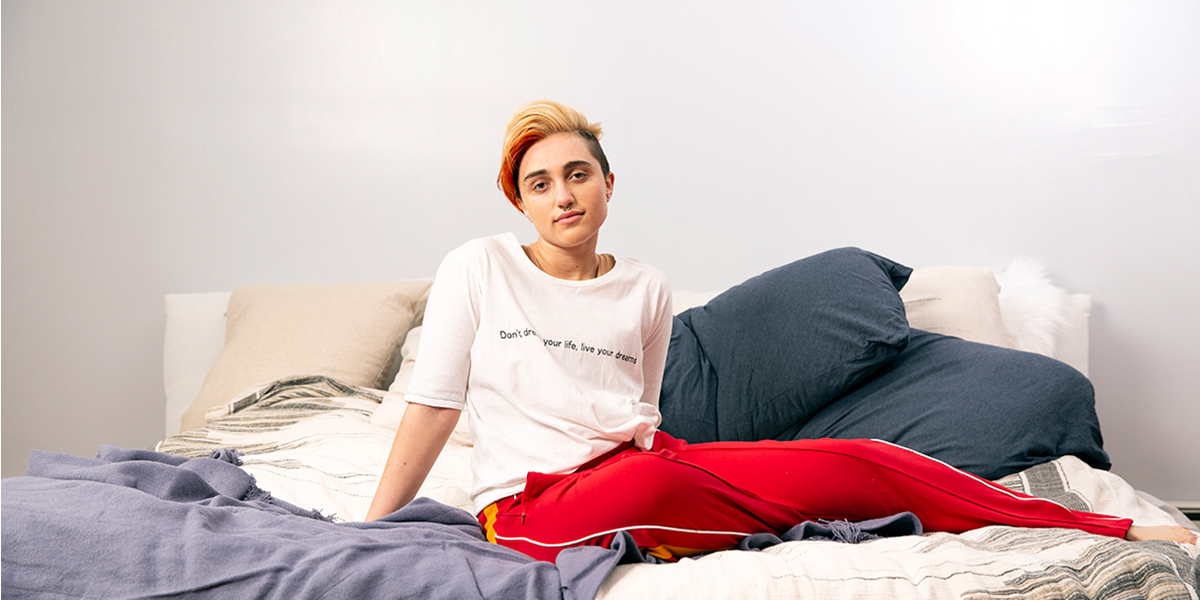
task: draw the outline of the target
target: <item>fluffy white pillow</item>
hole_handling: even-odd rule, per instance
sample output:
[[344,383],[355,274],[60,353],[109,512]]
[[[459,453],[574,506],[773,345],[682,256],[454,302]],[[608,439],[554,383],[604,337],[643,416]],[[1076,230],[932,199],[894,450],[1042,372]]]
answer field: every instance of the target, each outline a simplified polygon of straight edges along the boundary
[[1065,331],[1068,324],[1066,315],[1067,295],[1065,291],[1051,283],[1042,264],[1034,259],[1019,256],[1005,270],[996,274],[997,280],[1000,284],[999,302],[1010,347],[1054,357],[1056,353],[1058,336]]
[[1084,374],[1088,375],[1088,325],[1092,304],[1091,296],[1084,294],[1070,294],[1050,281],[1044,265],[1038,260],[1026,257],[1017,257],[1005,270],[995,274],[1001,288],[998,298],[1008,343],[1013,348],[1042,354],[1062,360]]

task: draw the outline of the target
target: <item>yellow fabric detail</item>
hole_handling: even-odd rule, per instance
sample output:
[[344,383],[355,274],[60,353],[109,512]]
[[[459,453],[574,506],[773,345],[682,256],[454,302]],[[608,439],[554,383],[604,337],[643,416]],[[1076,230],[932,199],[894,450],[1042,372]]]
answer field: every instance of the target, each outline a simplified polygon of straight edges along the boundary
[[492,543],[498,543],[496,538],[495,525],[498,513],[497,505],[494,503],[484,508],[483,513],[486,519],[485,531],[487,540]]
[[698,555],[713,551],[711,550],[702,550],[678,547],[669,545],[661,545],[656,547],[646,549],[645,553],[664,560],[670,560],[678,558]]

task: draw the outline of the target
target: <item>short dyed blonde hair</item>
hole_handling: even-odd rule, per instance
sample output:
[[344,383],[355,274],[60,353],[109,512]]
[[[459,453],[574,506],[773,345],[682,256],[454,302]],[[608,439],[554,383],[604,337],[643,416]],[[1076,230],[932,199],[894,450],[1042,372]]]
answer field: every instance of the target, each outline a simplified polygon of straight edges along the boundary
[[545,138],[558,133],[573,132],[579,134],[587,143],[592,154],[600,164],[604,177],[609,175],[608,161],[599,143],[603,133],[599,123],[590,123],[582,113],[566,105],[550,100],[538,100],[522,106],[512,117],[507,126],[502,155],[502,162],[497,183],[511,203],[519,210],[521,201],[517,180],[520,164],[525,154],[532,145]]

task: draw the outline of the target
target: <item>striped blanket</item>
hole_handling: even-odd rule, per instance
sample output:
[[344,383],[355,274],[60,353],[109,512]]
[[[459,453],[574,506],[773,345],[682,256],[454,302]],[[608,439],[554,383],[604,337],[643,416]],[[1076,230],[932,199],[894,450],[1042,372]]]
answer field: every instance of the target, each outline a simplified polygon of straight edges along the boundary
[[[243,452],[243,468],[255,477],[258,485],[280,498],[306,508],[312,508],[336,519],[355,521],[364,520],[396,432],[370,424],[371,415],[380,404],[383,392],[351,385],[318,375],[280,379],[223,407],[226,415],[199,429],[187,431],[165,439],[153,447],[157,451],[190,457],[208,456],[214,450],[233,448]],[[470,487],[469,446],[452,439],[439,457],[419,494],[468,512],[473,510],[467,491]]]
[[[608,576],[597,597],[608,600],[632,598],[900,598],[1163,598],[1196,600],[1200,567],[1196,547],[1164,542],[1128,542],[1065,529],[1034,529],[994,526],[955,535],[941,533],[885,539],[856,545],[817,541],[788,542],[757,552],[720,552],[667,565],[636,564],[619,566]],[[187,456],[208,456],[214,449],[235,448],[245,453],[244,467],[262,487],[283,500],[347,520],[363,519],[395,433],[369,422],[383,394],[320,377],[282,379],[230,404],[221,418],[202,428],[160,441],[155,450]],[[1065,457],[999,480],[1012,490],[1052,499],[1071,508],[1130,517],[1142,525],[1174,524],[1172,517],[1147,501],[1118,476],[1091,468],[1075,457]],[[450,442],[420,494],[468,510],[470,445]]]

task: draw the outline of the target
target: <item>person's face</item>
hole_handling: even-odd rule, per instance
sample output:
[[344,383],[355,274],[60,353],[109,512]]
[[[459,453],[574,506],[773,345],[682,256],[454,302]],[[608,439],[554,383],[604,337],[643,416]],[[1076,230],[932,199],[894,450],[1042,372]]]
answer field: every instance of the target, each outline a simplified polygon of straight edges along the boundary
[[576,249],[590,242],[593,252],[597,234],[607,215],[607,204],[613,189],[614,177],[612,173],[604,175],[598,161],[593,157],[585,140],[578,134],[568,132],[551,135],[534,144],[525,154],[518,169],[518,185],[521,209],[532,222],[541,240],[563,249]]

